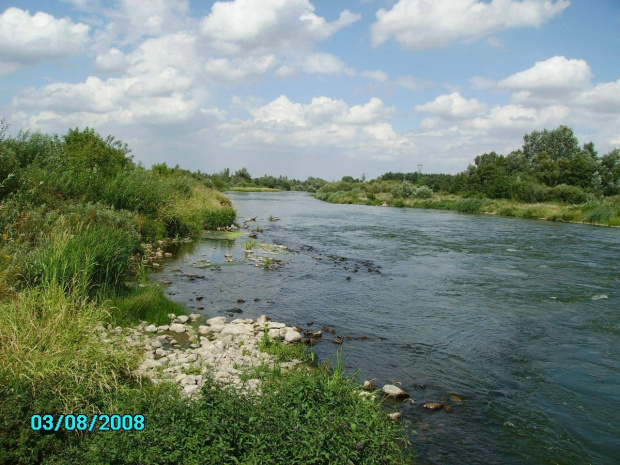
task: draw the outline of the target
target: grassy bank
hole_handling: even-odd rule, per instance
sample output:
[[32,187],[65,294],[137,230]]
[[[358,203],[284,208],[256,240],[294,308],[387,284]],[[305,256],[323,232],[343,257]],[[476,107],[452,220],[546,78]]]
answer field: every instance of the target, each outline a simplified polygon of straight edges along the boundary
[[557,203],[553,202],[524,203],[511,200],[478,198],[466,198],[454,195],[438,194],[433,194],[428,198],[409,198],[397,197],[390,193],[369,194],[357,191],[337,191],[312,194],[315,198],[332,203],[372,205],[383,205],[384,203],[388,206],[428,209],[448,210],[466,213],[483,213],[511,217],[566,222],[584,223],[596,225],[611,226],[620,226],[620,196],[610,197],[599,200],[592,200],[578,204]]
[[[130,344],[114,344],[97,337],[97,326],[132,326],[143,320],[157,325],[169,322],[168,313],[182,314],[185,308],[168,300],[161,288],[135,282],[147,272],[139,257],[155,250],[149,244],[167,237],[200,233],[203,229],[230,225],[237,216],[228,199],[185,171],[161,166],[149,171],[133,163],[125,146],[90,130],[75,130],[62,137],[23,133],[15,139],[0,139],[0,315],[4,316],[0,325],[0,463],[14,464],[135,463],[224,463],[405,463],[402,429],[390,421],[380,406],[361,399],[356,386],[337,369],[298,370],[284,376],[279,370],[264,370],[263,395],[244,398],[211,383],[204,387],[201,400],[189,403],[174,386],[149,384],[134,373],[143,354]],[[144,432],[89,433],[33,431],[29,423],[32,414],[143,414],[146,420]],[[290,348],[266,342],[264,349],[284,357],[291,357]]]

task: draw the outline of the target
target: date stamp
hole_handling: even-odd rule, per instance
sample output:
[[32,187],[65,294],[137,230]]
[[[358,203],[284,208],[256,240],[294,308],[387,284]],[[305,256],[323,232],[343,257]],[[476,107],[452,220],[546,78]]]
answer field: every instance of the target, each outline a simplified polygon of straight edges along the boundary
[[61,430],[70,431],[142,431],[145,426],[145,418],[142,414],[132,415],[123,415],[115,414],[111,415],[103,414],[95,414],[91,416],[82,414],[78,415],[70,414],[49,415],[51,414],[36,414],[31,416],[30,423],[32,431],[52,431],[57,432]]

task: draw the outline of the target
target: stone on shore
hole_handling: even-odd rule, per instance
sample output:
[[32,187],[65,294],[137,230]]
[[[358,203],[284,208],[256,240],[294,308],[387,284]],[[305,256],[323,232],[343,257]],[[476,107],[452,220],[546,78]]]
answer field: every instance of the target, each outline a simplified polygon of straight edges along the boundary
[[170,324],[169,330],[174,332],[181,333],[186,331],[186,327],[182,324],[175,323],[171,325]]
[[145,329],[146,332],[157,332],[158,328],[154,325],[152,324],[148,326]]
[[212,326],[215,325],[221,325],[226,324],[227,320],[227,318],[222,316],[221,317],[217,317],[211,318],[206,321],[206,323]]
[[301,340],[301,334],[297,331],[293,330],[291,331],[287,331],[284,337],[284,340],[289,343],[293,343],[298,342]]

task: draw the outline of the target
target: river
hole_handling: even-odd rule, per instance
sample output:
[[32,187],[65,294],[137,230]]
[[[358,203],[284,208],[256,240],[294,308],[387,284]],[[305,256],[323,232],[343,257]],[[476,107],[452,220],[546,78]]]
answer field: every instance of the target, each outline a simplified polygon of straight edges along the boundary
[[[337,336],[326,333],[314,349],[320,360],[333,359],[340,348],[349,374],[357,372],[360,380],[373,378],[377,386],[398,381],[415,401],[393,406],[403,413],[420,464],[617,464],[620,455],[620,229],[439,211],[331,204],[318,201],[303,193],[229,193],[240,219],[257,216],[250,226],[264,228],[257,241],[287,245],[292,252],[276,256],[284,262],[277,270],[265,270],[244,259],[243,236],[235,241],[207,239],[183,246],[155,279],[174,281],[169,287],[172,297],[193,309],[203,305],[205,316],[232,315],[230,309],[242,309],[241,317],[255,318],[266,313],[276,320],[317,330],[325,325],[336,330],[336,335],[353,336],[340,345],[330,343]],[[440,402],[452,407],[450,412],[423,409],[425,402]],[[206,278],[190,280],[182,275],[198,273]],[[233,254],[234,263],[225,263],[224,254]],[[269,215],[280,217],[281,221],[268,222]],[[221,271],[214,270],[215,263],[221,263]]]

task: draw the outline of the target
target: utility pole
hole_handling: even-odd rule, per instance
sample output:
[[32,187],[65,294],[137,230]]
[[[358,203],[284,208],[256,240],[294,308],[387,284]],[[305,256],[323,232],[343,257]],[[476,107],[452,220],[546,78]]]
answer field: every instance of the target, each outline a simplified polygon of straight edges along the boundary
[[418,166],[418,173],[421,174],[422,168],[423,165],[421,164],[416,165]]

